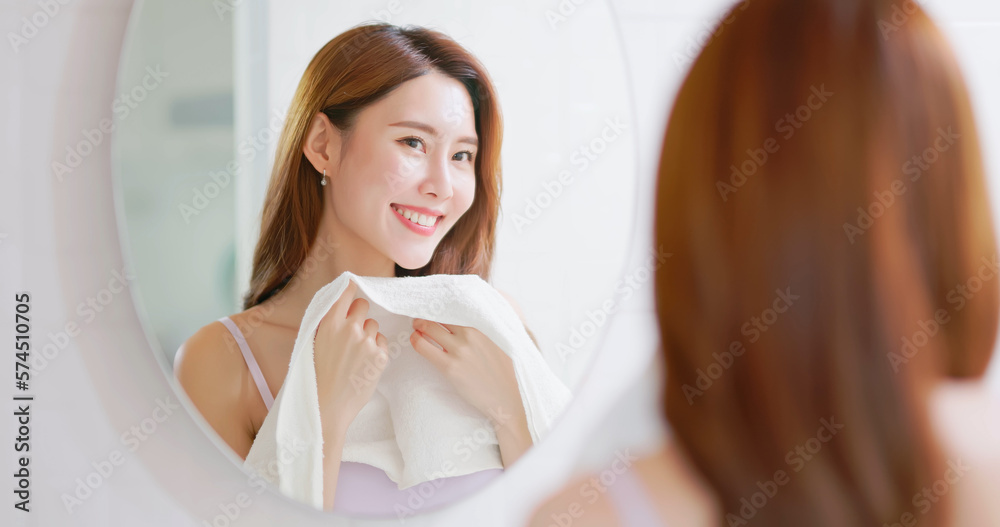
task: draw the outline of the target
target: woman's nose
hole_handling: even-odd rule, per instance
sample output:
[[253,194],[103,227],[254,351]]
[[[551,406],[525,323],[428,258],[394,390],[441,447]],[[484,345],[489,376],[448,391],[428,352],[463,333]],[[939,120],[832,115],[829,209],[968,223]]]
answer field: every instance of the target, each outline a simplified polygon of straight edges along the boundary
[[453,193],[452,182],[452,176],[450,172],[450,167],[446,159],[434,159],[436,160],[428,164],[425,176],[418,189],[423,194],[429,194],[443,200],[451,197]]

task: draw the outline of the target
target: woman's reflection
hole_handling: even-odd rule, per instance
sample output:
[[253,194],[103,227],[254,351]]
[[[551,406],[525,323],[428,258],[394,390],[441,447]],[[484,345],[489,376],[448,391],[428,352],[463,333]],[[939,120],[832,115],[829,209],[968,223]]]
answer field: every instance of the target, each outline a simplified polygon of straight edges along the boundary
[[[179,381],[203,416],[239,456],[245,458],[285,377],[301,320],[315,292],[347,271],[363,276],[397,277],[436,274],[476,274],[488,281],[494,249],[501,185],[500,162],[502,123],[494,86],[482,65],[456,42],[436,31],[379,24],[356,27],[329,41],[310,62],[294,96],[275,156],[244,311],[208,324],[188,339],[178,351],[175,370]],[[340,461],[346,430],[374,392],[374,381],[357,391],[350,379],[371,363],[386,365],[387,342],[353,283],[320,323],[315,342],[315,359],[324,441],[324,508],[343,510],[337,486],[363,490],[368,499],[393,503],[401,492],[380,468]],[[495,407],[508,409],[513,418],[494,424],[503,466],[509,466],[532,445],[511,358],[477,329],[417,319],[409,339],[413,347],[451,381],[457,393],[486,416]],[[475,490],[501,471],[494,469],[452,478],[459,492],[436,494],[438,501],[450,501]]]

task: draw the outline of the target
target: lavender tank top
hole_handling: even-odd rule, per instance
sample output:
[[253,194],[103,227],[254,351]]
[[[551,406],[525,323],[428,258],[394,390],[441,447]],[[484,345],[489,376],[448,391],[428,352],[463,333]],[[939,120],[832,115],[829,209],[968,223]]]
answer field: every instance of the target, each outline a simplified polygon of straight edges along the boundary
[[659,515],[650,499],[650,495],[638,476],[634,473],[634,469],[624,471],[613,484],[607,486],[608,495],[616,511],[621,527],[665,527],[664,523],[660,520]]
[[[339,474],[333,510],[352,515],[389,517],[394,516],[401,521],[412,515],[423,513],[450,504],[473,494],[488,484],[502,473],[503,469],[488,469],[465,475],[435,479],[403,490],[399,489],[382,469],[363,463],[342,461]],[[250,350],[243,333],[229,317],[223,317],[217,320],[223,323],[234,337],[268,411],[275,400],[258,364]]]

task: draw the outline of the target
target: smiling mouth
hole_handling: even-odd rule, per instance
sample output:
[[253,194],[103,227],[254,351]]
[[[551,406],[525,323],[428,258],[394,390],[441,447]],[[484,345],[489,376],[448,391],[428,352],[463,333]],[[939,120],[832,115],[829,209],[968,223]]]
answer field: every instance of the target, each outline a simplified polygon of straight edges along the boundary
[[434,228],[443,216],[433,216],[419,213],[395,204],[389,205],[400,215],[415,226],[426,228]]

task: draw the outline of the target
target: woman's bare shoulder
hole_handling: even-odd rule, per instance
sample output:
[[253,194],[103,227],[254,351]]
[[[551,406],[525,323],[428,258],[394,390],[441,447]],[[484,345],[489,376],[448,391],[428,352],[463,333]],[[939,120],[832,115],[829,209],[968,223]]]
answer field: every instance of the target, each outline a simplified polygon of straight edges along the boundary
[[532,527],[549,527],[553,525],[572,525],[576,527],[602,527],[619,525],[613,506],[603,492],[599,491],[592,480],[596,474],[585,474],[574,477],[557,493],[551,496],[535,509],[528,525]]
[[926,482],[926,487],[937,493],[945,487],[955,506],[952,510],[956,513],[954,525],[959,526],[990,525],[1000,525],[1000,503],[996,498],[1000,493],[1000,478],[995,477],[1000,471],[1000,394],[990,390],[983,381],[945,381],[934,391],[931,401],[931,416],[946,459],[946,465],[938,480]]
[[683,525],[693,527],[713,526],[719,523],[714,497],[674,443],[668,441],[657,450],[633,459],[628,449],[616,452],[616,461],[602,472],[588,474],[575,478],[560,491],[537,509],[530,525],[540,527],[561,525],[560,521],[571,521],[575,527],[588,526],[610,526],[621,525],[616,506],[608,496],[608,488],[625,476],[624,471],[630,471],[645,491],[645,499],[661,518],[669,520],[668,524]]
[[241,370],[226,367],[234,363],[234,359],[241,358],[229,331],[221,322],[214,321],[199,329],[186,340],[178,349],[174,359],[174,373],[183,384],[185,380],[196,381],[204,377],[214,377]]
[[248,410],[244,403],[246,378],[242,355],[235,340],[229,331],[221,322],[213,321],[192,334],[179,348],[174,360],[174,375],[194,405],[213,428],[242,458],[246,456],[253,439]]

